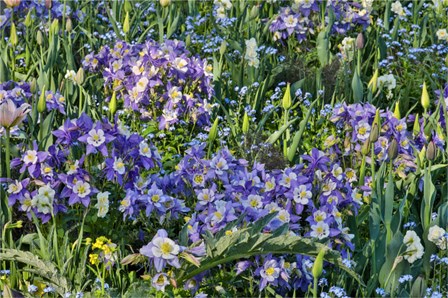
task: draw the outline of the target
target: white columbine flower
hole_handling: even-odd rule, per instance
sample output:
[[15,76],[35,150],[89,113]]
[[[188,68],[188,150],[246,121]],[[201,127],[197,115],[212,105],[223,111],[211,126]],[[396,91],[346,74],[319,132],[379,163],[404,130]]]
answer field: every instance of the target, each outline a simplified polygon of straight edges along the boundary
[[308,204],[309,200],[310,198],[311,200],[312,195],[311,191],[308,190],[305,185],[300,185],[299,187],[294,189],[293,196],[294,201],[297,203],[304,205]]
[[37,151],[33,150],[28,150],[25,155],[23,159],[24,163],[27,164],[31,163],[32,164],[36,164],[36,163],[38,159],[37,155]]
[[136,91],[141,92],[145,91],[145,90],[147,86],[149,81],[148,78],[144,77],[142,77],[137,83],[136,87]]
[[328,224],[327,224],[322,221],[316,224],[311,226],[312,231],[311,231],[310,235],[313,237],[320,239],[320,240],[325,238],[329,236],[330,232],[330,230]]
[[151,159],[152,155],[149,145],[145,142],[143,142],[139,144],[139,151],[140,155],[144,156]]
[[151,248],[152,252],[155,257],[162,258],[168,260],[174,259],[177,255],[179,253],[180,247],[176,245],[174,241],[168,238],[161,237],[157,237],[151,242],[153,243],[153,247]]
[[400,2],[400,1],[397,0],[397,1],[393,3],[391,7],[391,11],[392,11],[396,14],[400,16],[404,16],[405,14],[405,12]]
[[105,141],[104,131],[101,129],[95,130],[97,129],[91,129],[88,134],[89,134],[89,137],[87,139],[87,143],[94,146],[94,147],[98,147],[104,143]]
[[175,58],[175,60],[173,62],[174,67],[179,71],[183,73],[186,73],[188,70],[188,62],[184,59],[177,57],[179,58]]
[[173,87],[169,90],[168,95],[170,99],[171,99],[173,103],[178,103],[182,98],[182,93],[180,92],[178,87]]
[[448,34],[446,29],[439,29],[436,33],[437,36],[439,40],[448,41]]
[[17,180],[13,183],[9,184],[8,189],[8,193],[12,194],[16,194],[20,192],[23,188],[22,184],[18,181]]
[[101,192],[97,194],[97,203],[95,206],[98,210],[98,215],[96,215],[100,218],[104,218],[107,214],[109,209],[109,197],[110,193],[106,191],[107,192]]
[[77,197],[83,198],[90,194],[91,191],[89,183],[81,181],[77,181],[74,187],[73,188],[73,192],[79,196]]
[[122,159],[120,158],[117,159],[115,156],[115,160],[113,165],[113,169],[118,173],[121,175],[123,175],[124,174],[126,169]]

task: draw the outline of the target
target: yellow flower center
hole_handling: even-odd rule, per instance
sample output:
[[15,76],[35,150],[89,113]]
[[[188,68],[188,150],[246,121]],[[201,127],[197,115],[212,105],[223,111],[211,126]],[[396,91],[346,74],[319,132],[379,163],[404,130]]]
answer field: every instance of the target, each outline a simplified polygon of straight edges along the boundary
[[170,243],[166,242],[162,243],[162,244],[160,248],[163,254],[169,254],[173,249]]
[[362,127],[358,129],[358,133],[361,135],[362,135],[366,134],[367,130],[365,127]]
[[160,200],[160,196],[158,195],[153,195],[151,199],[153,202],[158,202]]
[[270,268],[266,269],[266,274],[269,276],[273,275],[275,271],[276,270],[272,267],[268,267]]

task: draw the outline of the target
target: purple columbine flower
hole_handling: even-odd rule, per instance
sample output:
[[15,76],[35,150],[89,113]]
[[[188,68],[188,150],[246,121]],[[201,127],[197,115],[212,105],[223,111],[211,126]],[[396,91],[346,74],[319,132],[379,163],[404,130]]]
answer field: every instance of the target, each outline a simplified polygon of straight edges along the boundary
[[150,243],[144,246],[140,249],[140,253],[150,258],[151,262],[152,261],[157,272],[161,272],[165,267],[167,263],[173,267],[180,268],[180,263],[178,257],[179,252],[181,251],[181,247],[168,237],[167,233],[164,229],[160,229],[154,237]]

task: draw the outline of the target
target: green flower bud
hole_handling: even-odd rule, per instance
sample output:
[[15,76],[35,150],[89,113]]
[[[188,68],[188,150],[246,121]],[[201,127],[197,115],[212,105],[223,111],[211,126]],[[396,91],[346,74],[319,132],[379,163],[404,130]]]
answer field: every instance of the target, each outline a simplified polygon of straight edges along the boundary
[[75,80],[76,84],[81,85],[84,81],[84,71],[82,67],[80,67],[75,77]]
[[426,156],[427,160],[432,161],[434,160],[437,154],[437,148],[434,142],[435,141],[431,141],[428,145],[427,151],[426,152]]
[[378,83],[377,85],[379,74],[378,68],[377,70],[376,68],[375,72],[368,85],[368,88],[370,88],[373,94],[374,93],[376,92],[378,88]]
[[16,26],[15,26],[14,22],[11,23],[10,34],[10,41],[12,45],[12,46],[16,46],[18,43],[18,39],[16,30]]
[[394,160],[398,155],[398,144],[396,139],[394,138],[390,144],[388,150],[388,156],[390,160]]
[[227,46],[227,42],[226,41],[222,41],[220,48],[220,55],[224,55],[224,54],[226,51]]
[[41,91],[41,92],[38,103],[37,108],[37,109],[39,113],[43,113],[46,109],[46,105],[45,90],[45,85],[44,85]]
[[315,279],[319,278],[321,275],[323,270],[323,266],[324,256],[326,252],[327,251],[323,248],[321,248],[314,262],[312,269],[312,274]]
[[292,104],[291,93],[290,87],[290,83],[288,83],[287,86],[282,102],[282,107],[286,110],[290,108]]
[[42,45],[43,39],[42,33],[39,29],[37,32],[36,39],[38,45]]
[[370,146],[371,142],[370,139],[367,139],[364,143],[361,149],[361,153],[364,155],[368,155],[370,151]]
[[219,119],[217,116],[216,118],[212,126],[212,127],[209,132],[209,142],[213,142],[216,138],[218,133],[218,127]]
[[111,113],[111,115],[114,115],[117,109],[117,105],[116,92],[114,91],[112,95],[111,99],[109,103],[109,109]]
[[73,25],[71,19],[72,18],[67,18],[66,23],[66,32],[70,33],[72,30]]
[[430,107],[430,100],[429,95],[427,89],[426,82],[424,82],[422,92],[421,100],[421,104],[425,111]]
[[249,118],[247,112],[245,112],[243,119],[242,130],[243,134],[247,134],[247,133],[249,129]]
[[399,106],[399,101],[398,101],[395,106],[394,115],[396,119],[401,119],[400,107]]
[[166,7],[170,5],[171,4],[171,0],[160,0],[159,2],[162,7]]
[[125,21],[124,19],[123,27],[123,31],[124,33],[128,33],[130,29],[130,19],[129,12],[126,12]]
[[362,32],[360,32],[357,37],[356,42],[356,48],[359,49],[363,49],[365,44],[365,40],[364,36]]
[[36,93],[37,89],[37,82],[36,78],[33,78],[30,84],[30,89],[31,93],[34,93],[32,94]]
[[379,136],[379,128],[377,123],[374,123],[371,130],[369,138],[369,140],[371,143],[375,143],[378,140]]
[[32,21],[31,14],[32,10],[31,8],[28,12],[26,17],[24,23],[26,27],[30,27],[32,25]]
[[420,131],[419,114],[416,114],[416,115],[413,127],[413,135],[415,136],[419,135]]

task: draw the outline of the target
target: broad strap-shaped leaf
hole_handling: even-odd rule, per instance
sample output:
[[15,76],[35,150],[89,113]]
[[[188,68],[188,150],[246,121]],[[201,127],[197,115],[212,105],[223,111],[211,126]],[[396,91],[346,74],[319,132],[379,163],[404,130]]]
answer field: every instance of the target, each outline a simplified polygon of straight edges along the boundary
[[22,263],[27,265],[33,268],[28,269],[26,268],[22,270],[34,273],[49,282],[58,294],[62,296],[70,290],[69,284],[65,277],[60,275],[55,265],[50,262],[42,260],[35,255],[30,252],[23,251],[14,249],[3,249],[0,253],[0,262],[5,261],[14,261]]

